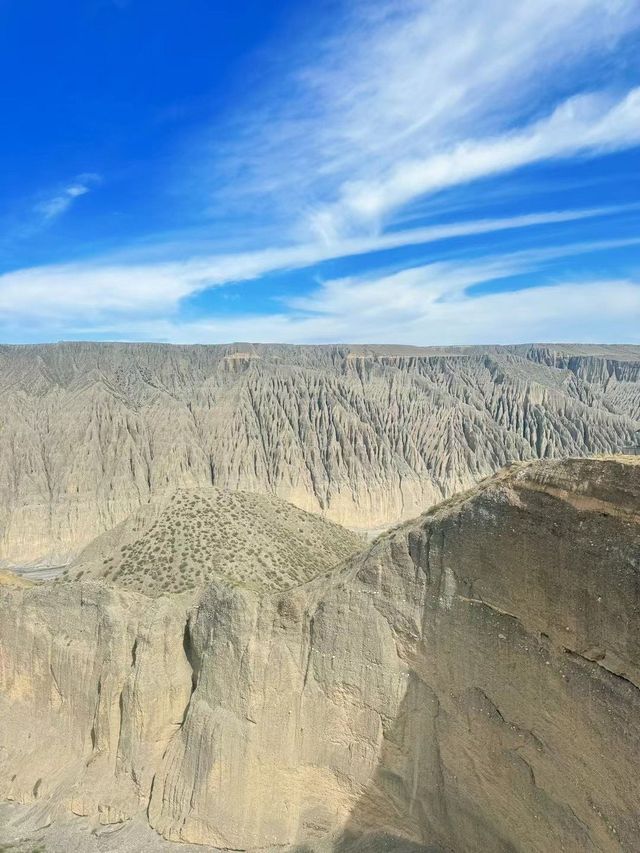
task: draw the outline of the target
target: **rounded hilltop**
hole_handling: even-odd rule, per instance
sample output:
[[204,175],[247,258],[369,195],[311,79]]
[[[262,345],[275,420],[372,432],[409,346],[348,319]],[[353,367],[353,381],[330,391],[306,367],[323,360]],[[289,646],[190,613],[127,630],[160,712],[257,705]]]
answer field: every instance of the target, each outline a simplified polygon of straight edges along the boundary
[[210,488],[181,489],[156,499],[88,545],[64,574],[68,579],[97,578],[149,596],[182,592],[199,587],[215,579],[264,591],[280,591],[303,583],[328,570],[363,547],[363,539],[345,528],[299,509],[277,497]]

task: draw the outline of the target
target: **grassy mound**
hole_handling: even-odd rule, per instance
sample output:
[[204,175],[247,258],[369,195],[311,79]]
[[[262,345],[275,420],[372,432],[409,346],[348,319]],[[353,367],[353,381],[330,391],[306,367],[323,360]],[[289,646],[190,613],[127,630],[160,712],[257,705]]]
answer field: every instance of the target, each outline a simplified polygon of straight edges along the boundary
[[181,592],[198,587],[213,579],[219,579],[265,591],[278,591],[298,585],[329,569],[361,548],[363,544],[360,538],[346,529],[303,511],[277,498],[211,488],[177,491],[144,507],[132,517],[97,539],[86,548],[66,573],[68,578],[100,577],[123,587],[152,596],[167,592]]

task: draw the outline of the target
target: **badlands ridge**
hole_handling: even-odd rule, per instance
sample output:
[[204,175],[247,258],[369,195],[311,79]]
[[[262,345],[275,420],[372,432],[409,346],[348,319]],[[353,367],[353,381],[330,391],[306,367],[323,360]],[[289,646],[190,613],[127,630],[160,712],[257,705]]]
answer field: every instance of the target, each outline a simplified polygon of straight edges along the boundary
[[[610,853],[640,849],[640,778],[636,770],[640,746],[640,458],[620,457],[519,463],[378,538],[356,553],[356,538],[275,499],[253,501],[214,490],[179,493],[140,513],[87,549],[65,577],[44,585],[14,584],[6,572],[0,589],[0,798],[22,805],[0,835],[14,850],[33,850],[36,842],[50,851],[164,851],[170,841],[228,850],[353,851],[539,853]],[[264,529],[264,513],[280,514],[265,558],[277,577],[257,585],[249,556],[198,575],[202,563],[190,556],[192,582],[175,591],[164,572],[173,536],[177,561],[200,532],[191,513],[201,500],[208,505],[202,517]],[[88,831],[72,846],[67,833],[84,821]],[[221,555],[221,544],[209,530],[207,553]],[[324,550],[314,559],[307,538]]]
[[[198,850],[309,853],[627,853],[640,850],[640,459],[618,451],[640,444],[640,347],[557,346],[459,348],[230,346],[183,347],[85,343],[0,348],[0,850],[20,853],[163,853]],[[47,582],[32,583],[34,566]]]
[[65,564],[87,544],[161,494],[208,486],[277,496],[352,529],[378,530],[407,519],[515,461],[607,453],[640,441],[640,347],[550,346],[443,348],[249,345],[175,347],[166,345],[67,343],[31,346],[0,346],[0,565]]

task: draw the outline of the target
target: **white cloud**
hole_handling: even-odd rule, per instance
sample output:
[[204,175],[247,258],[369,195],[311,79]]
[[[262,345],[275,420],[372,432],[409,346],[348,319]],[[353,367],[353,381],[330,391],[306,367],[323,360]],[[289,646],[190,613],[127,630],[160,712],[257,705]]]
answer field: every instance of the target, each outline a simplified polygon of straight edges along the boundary
[[[164,319],[114,327],[98,327],[88,332],[125,340],[140,338],[178,343],[219,343],[237,341],[297,343],[398,343],[429,346],[539,342],[600,342],[640,343],[640,281],[622,279],[571,282],[522,290],[472,296],[461,290],[449,299],[438,299],[429,287],[429,281],[394,281],[395,298],[390,298],[384,287],[371,284],[356,293],[347,293],[333,287],[324,294],[323,311],[315,314],[279,313],[203,319],[191,323]],[[366,311],[344,311],[344,305],[361,305],[361,298],[366,304]],[[79,332],[86,335],[84,326]]]
[[496,137],[460,142],[452,148],[423,159],[401,161],[387,175],[376,181],[348,182],[342,186],[340,200],[332,207],[318,213],[321,230],[341,231],[353,221],[380,220],[392,210],[422,195],[545,160],[572,156],[593,155],[640,145],[640,87],[632,90],[620,100],[611,103],[611,99],[601,95],[576,96],[562,103],[550,116],[520,130]]
[[[363,254],[412,245],[423,245],[446,239],[580,220],[619,211],[626,208],[597,208],[581,210],[550,212],[495,219],[462,222],[389,233],[378,236],[344,239],[331,244],[310,243],[250,253],[199,257],[181,262],[149,263],[118,263],[111,261],[54,265],[17,270],[0,275],[0,320],[31,325],[76,323],[81,317],[90,322],[104,322],[107,318],[152,317],[177,314],[183,300],[209,288],[255,279],[269,272],[307,267],[328,259]],[[536,263],[541,255],[535,253],[519,260],[519,265]],[[572,253],[571,246],[555,250],[562,254]],[[578,252],[590,251],[590,245],[578,247]],[[494,267],[504,262],[492,262]],[[511,270],[515,261],[509,260]]]
[[[217,202],[238,205],[244,230],[250,214],[288,245],[239,254],[225,253],[157,263],[112,258],[14,271],[0,276],[0,325],[42,329],[46,335],[69,334],[177,340],[390,341],[421,343],[460,343],[541,338],[636,338],[638,282],[621,277],[583,283],[573,281],[511,293],[477,295],[473,284],[524,270],[535,270],[554,257],[591,250],[594,244],[531,251],[464,264],[431,264],[385,276],[333,281],[269,314],[182,321],[184,300],[212,287],[258,278],[273,271],[308,267],[325,260],[462,237],[594,217],[614,210],[564,211],[440,225],[402,231],[388,229],[403,208],[428,194],[546,160],[592,156],[640,144],[640,88],[632,88],[614,55],[622,40],[640,25],[638,0],[536,0],[530,3],[501,0],[351,0],[322,37],[290,40],[276,68],[277,81],[255,87],[253,104],[241,97],[236,120],[214,128],[207,167],[189,152],[199,187],[211,173]],[[38,228],[62,215],[100,179],[82,174],[38,205]],[[154,257],[186,257],[188,246],[173,245]],[[233,227],[224,205],[218,213],[225,234]]]
[[[382,0],[376,4],[353,2],[345,18],[337,18],[331,36],[302,43],[289,76],[268,88],[258,88],[254,109],[242,102],[242,116],[229,130],[224,145],[217,127],[212,164],[217,179],[227,171],[227,192],[254,205],[279,206],[283,217],[330,241],[364,227],[379,227],[395,208],[425,193],[547,158],[597,152],[638,142],[638,92],[618,99],[601,95],[572,95],[602,86],[600,59],[615,52],[621,39],[640,25],[640,7],[635,0],[539,0],[528,4],[504,0],[430,0]],[[617,65],[607,66],[610,78]]]
[[90,192],[93,186],[100,181],[100,176],[93,173],[86,173],[76,177],[74,181],[66,186],[54,196],[39,202],[35,207],[35,211],[42,216],[45,221],[50,221],[56,219],[68,210],[77,198]]
[[[400,342],[421,345],[468,344],[476,342],[497,343],[544,340],[620,340],[640,340],[640,280],[569,281],[546,284],[538,271],[546,260],[614,246],[610,240],[592,244],[538,249],[464,263],[452,262],[429,264],[385,276],[333,280],[325,283],[309,296],[292,300],[289,304],[295,313],[286,318],[290,336],[311,334],[315,339],[366,342]],[[478,291],[477,286],[524,273],[534,273],[540,283],[520,290]],[[640,237],[634,241],[624,241],[626,245],[640,245]]]
[[[55,328],[59,320],[67,335],[94,335],[116,339],[150,339],[184,343],[244,340],[271,342],[393,342],[429,345],[520,342],[537,340],[640,341],[640,279],[571,280],[545,284],[539,272],[546,262],[559,257],[640,244],[639,238],[528,250],[466,262],[432,263],[386,275],[328,280],[306,296],[287,300],[280,311],[259,315],[250,313],[185,321],[177,310],[180,300],[214,279],[221,281],[227,276],[250,275],[268,258],[235,259],[215,268],[200,263],[139,268],[110,268],[82,271],[57,268],[39,279],[35,273],[15,273],[9,287],[0,278],[0,313],[8,320],[7,306],[24,312],[31,303],[30,324]],[[479,291],[476,286],[525,273],[536,275],[539,283],[518,291]]]

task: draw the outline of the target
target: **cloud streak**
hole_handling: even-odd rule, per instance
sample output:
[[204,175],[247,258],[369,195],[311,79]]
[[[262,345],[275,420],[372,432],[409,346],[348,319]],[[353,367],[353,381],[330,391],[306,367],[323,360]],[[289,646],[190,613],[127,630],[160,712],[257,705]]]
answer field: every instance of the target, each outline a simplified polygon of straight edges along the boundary
[[[255,280],[268,273],[310,267],[327,260],[386,251],[402,247],[419,246],[471,236],[579,221],[621,211],[627,208],[594,208],[581,210],[557,211],[511,217],[461,222],[388,233],[377,236],[345,239],[328,244],[312,243],[241,254],[202,256],[179,262],[149,263],[120,263],[109,260],[47,266],[18,270],[0,275],[0,321],[33,325],[51,323],[63,325],[84,316],[88,322],[101,323],[110,317],[116,319],[153,317],[160,314],[177,315],[184,300],[208,289],[245,281]],[[518,261],[519,265],[535,263],[540,255],[536,253]],[[571,246],[553,250],[561,255],[571,253]],[[590,250],[590,245],[578,247],[578,253]],[[509,260],[510,269],[514,268],[514,260]]]
[[[238,99],[238,114],[216,121],[202,147],[206,154],[194,157],[192,133],[187,144],[191,177],[215,212],[219,253],[197,253],[173,230],[169,246],[154,245],[84,262],[25,268],[0,275],[0,328],[42,329],[41,335],[105,336],[203,342],[233,338],[293,341],[391,341],[421,344],[561,338],[593,340],[607,328],[612,339],[636,339],[638,280],[624,271],[584,280],[555,270],[553,286],[543,280],[553,259],[637,244],[636,238],[539,247],[547,226],[602,218],[606,233],[613,234],[607,215],[635,210],[634,206],[552,211],[463,221],[401,230],[402,222],[430,195],[430,217],[443,212],[436,194],[456,186],[462,209],[478,210],[478,180],[505,175],[532,164],[593,158],[640,145],[640,90],[614,55],[640,27],[638,0],[538,0],[529,4],[504,0],[355,0],[335,4],[336,14],[325,31],[290,40],[278,53],[273,73]],[[300,285],[300,296],[279,302],[277,311],[185,320],[187,301],[213,288],[259,279],[275,272],[310,269],[330,260],[359,257],[361,270],[386,262],[399,265],[394,272],[333,279],[309,288],[310,274]],[[474,250],[464,239],[518,230],[535,249],[476,258],[472,261],[420,264],[405,250],[454,240],[452,252]],[[28,208],[32,223],[25,233],[44,231],[98,184],[100,176],[84,173]],[[533,287],[509,293],[481,292],[483,283],[530,272],[539,278]],[[253,251],[232,252],[234,230],[251,236]]]
[[[40,322],[53,329],[58,322],[68,335],[91,335],[123,340],[139,338],[184,343],[202,343],[244,340],[263,342],[401,342],[419,345],[467,344],[476,342],[511,343],[538,340],[639,341],[640,279],[565,280],[546,283],[540,274],[548,261],[592,252],[640,245],[640,237],[542,248],[460,262],[431,263],[385,275],[352,277],[325,281],[309,294],[282,301],[282,309],[262,314],[247,312],[220,318],[214,316],[192,321],[185,320],[178,310],[180,301],[214,279],[256,275],[268,258],[227,259],[227,265],[212,267],[205,262],[132,268],[107,267],[102,270],[58,268],[14,273],[10,281],[0,279],[0,315],[11,323],[11,311],[29,312],[29,323],[37,328]],[[493,292],[477,287],[526,273],[533,273],[540,283],[516,290]]]
[[429,193],[547,159],[598,153],[638,143],[639,93],[633,89],[617,96],[600,92],[599,60],[615,52],[622,40],[640,26],[640,7],[632,0],[574,0],[559,4],[553,0],[526,4],[497,0],[433,0],[429,3],[385,0],[377,5],[355,3],[329,36],[303,46],[312,59],[293,57],[290,75],[267,90],[259,89],[259,105],[243,104],[243,115],[229,128],[226,146],[217,127],[212,170],[218,184],[222,181],[227,196],[247,206],[277,207],[292,227],[330,241],[349,234],[382,227],[399,207]]
[[[328,288],[323,295],[322,311],[313,314],[281,312],[264,315],[248,315],[225,318],[206,318],[192,322],[164,319],[114,327],[94,327],[93,334],[124,340],[140,338],[178,343],[219,343],[237,341],[299,343],[399,343],[423,346],[579,341],[587,343],[640,343],[637,319],[640,314],[640,281],[627,279],[568,281],[549,286],[535,286],[522,291],[491,293],[471,297],[467,287],[457,290],[465,281],[464,274],[448,282],[452,289],[450,299],[437,299],[429,289],[428,279],[415,280],[405,274],[399,281],[370,283],[358,293],[345,293],[339,288]],[[358,305],[361,297],[366,297],[366,310],[357,315],[357,323],[344,309],[345,304]],[[388,286],[396,287],[394,300],[388,298]]]
[[353,221],[379,221],[393,210],[424,195],[543,161],[578,156],[593,156],[640,145],[640,87],[632,90],[619,100],[612,102],[608,96],[592,94],[570,98],[555,109],[551,115],[523,129],[500,136],[457,143],[454,147],[426,158],[400,162],[381,180],[366,182],[348,182],[342,186],[339,202],[316,214],[317,227],[326,234],[344,230]]
[[73,181],[55,195],[39,202],[35,206],[35,212],[40,215],[45,222],[51,222],[66,213],[78,198],[90,192],[93,187],[101,180],[99,175],[92,173],[86,173],[76,177]]

